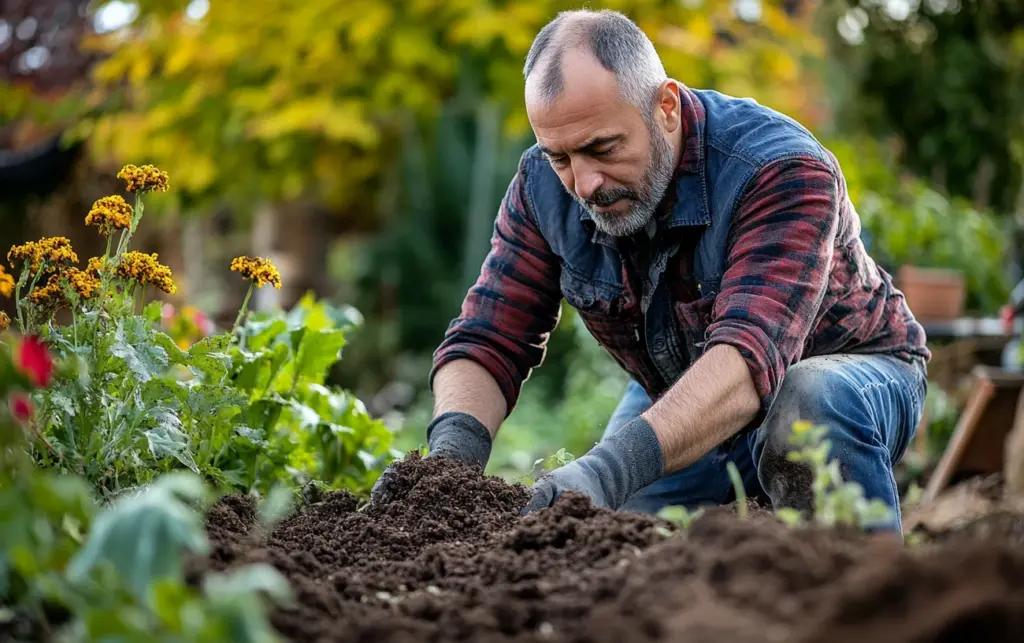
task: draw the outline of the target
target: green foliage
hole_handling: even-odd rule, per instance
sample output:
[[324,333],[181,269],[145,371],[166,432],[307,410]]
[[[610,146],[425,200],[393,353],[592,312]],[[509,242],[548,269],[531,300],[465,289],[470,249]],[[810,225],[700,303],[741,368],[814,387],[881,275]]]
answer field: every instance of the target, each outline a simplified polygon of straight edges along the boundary
[[361,401],[349,392],[323,385],[338,356],[354,318],[351,311],[335,309],[307,295],[288,315],[257,313],[238,329],[239,345],[232,353],[233,387],[246,396],[245,409],[239,414],[235,453],[218,464],[234,483],[265,489],[276,482],[298,485],[313,479],[359,492],[367,492],[386,463],[394,454],[390,449],[392,434],[383,423],[370,417]]
[[30,427],[12,418],[9,402],[30,388],[12,359],[8,343],[0,343],[0,443],[0,606],[0,628],[16,640],[134,640],[218,642],[227,640],[262,643],[278,640],[266,619],[265,599],[283,603],[292,598],[284,578],[269,566],[257,565],[205,576],[201,591],[187,585],[181,572],[185,552],[204,552],[208,547],[199,510],[211,497],[195,474],[178,472],[161,478],[136,495],[127,495],[100,511],[85,479],[34,466],[27,454]]
[[823,11],[837,73],[831,75],[841,91],[836,99],[840,121],[847,131],[863,130],[873,137],[895,135],[901,140],[900,163],[952,193],[1004,213],[1019,209],[1024,181],[1024,16],[1024,5],[1017,0],[933,0],[925,2],[890,3],[873,0],[853,0],[845,3],[825,3]]
[[[368,491],[390,453],[391,433],[382,423],[371,418],[353,394],[324,384],[346,345],[346,334],[362,320],[353,309],[334,307],[306,295],[290,312],[275,311],[247,315],[245,304],[232,331],[209,336],[184,349],[160,329],[160,302],[152,302],[136,312],[144,283],[123,277],[121,266],[142,213],[142,198],[137,194],[133,227],[124,231],[113,252],[109,241],[95,271],[62,267],[51,276],[63,287],[65,298],[40,302],[32,296],[42,276],[56,268],[43,261],[33,274],[31,265],[22,268],[15,300],[22,331],[43,336],[61,367],[48,387],[33,392],[38,410],[31,423],[39,438],[32,446],[38,464],[82,476],[106,498],[150,482],[162,473],[185,468],[223,488],[266,493],[277,484],[295,490],[311,480],[360,492]],[[78,297],[73,286],[77,277],[95,287],[88,297]],[[71,309],[71,324],[61,324],[54,314],[61,305]]]
[[[289,0],[261,0],[247,4],[213,2],[199,21],[183,17],[184,3],[174,0],[139,2],[140,16],[126,29],[93,39],[90,45],[104,54],[93,74],[93,88],[83,96],[76,136],[88,137],[95,154],[104,158],[146,158],[172,172],[185,199],[224,199],[237,203],[311,195],[364,220],[374,213],[359,196],[379,189],[406,118],[429,121],[448,100],[469,90],[494,104],[507,133],[519,134],[527,130],[522,100],[522,61],[535,33],[560,10],[578,8],[578,3],[553,0],[478,2],[472,0],[314,0],[297,5]],[[689,82],[745,95],[758,94],[763,101],[812,120],[820,114],[818,101],[805,89],[815,83],[799,62],[823,51],[805,12],[787,12],[781,0],[763,1],[761,19],[751,23],[735,17],[732,0],[708,0],[698,3],[629,0],[604,4],[633,16],[657,44],[668,70]]]
[[989,213],[976,210],[962,199],[949,199],[918,181],[912,181],[895,194],[866,193],[857,206],[866,235],[872,240],[872,251],[877,261],[893,267],[903,264],[957,269],[965,274],[969,307],[983,313],[994,314],[1007,299],[1009,292],[1007,270],[1009,255],[1009,227]]
[[[879,499],[865,499],[862,486],[854,482],[844,482],[840,471],[838,459],[828,459],[832,443],[826,438],[828,427],[814,425],[808,422],[798,421],[793,424],[790,442],[797,449],[786,454],[790,461],[806,465],[811,469],[814,510],[812,518],[817,523],[827,527],[843,525],[866,528],[885,523],[892,519],[892,511]],[[780,513],[780,519],[789,524],[801,523],[799,512],[791,509]]]
[[201,481],[192,474],[180,472],[165,475],[146,487],[141,493],[121,498],[95,520],[86,544],[70,562],[67,572],[71,582],[83,582],[103,562],[109,562],[130,590],[139,593],[160,580],[182,576],[181,559],[183,553],[206,554],[207,546],[201,515],[191,505],[205,506],[208,499]]

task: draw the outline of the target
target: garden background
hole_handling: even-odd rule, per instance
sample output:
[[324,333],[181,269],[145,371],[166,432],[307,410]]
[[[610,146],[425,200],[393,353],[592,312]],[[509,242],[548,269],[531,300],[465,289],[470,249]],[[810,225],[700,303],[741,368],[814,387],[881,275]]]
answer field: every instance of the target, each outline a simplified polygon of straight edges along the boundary
[[[147,223],[133,242],[137,249],[157,252],[176,274],[177,292],[164,298],[164,327],[184,347],[215,327],[229,329],[245,292],[227,266],[233,255],[269,256],[281,270],[284,288],[256,290],[252,309],[291,308],[309,290],[362,323],[352,332],[329,381],[354,391],[396,434],[396,449],[420,446],[432,402],[425,385],[431,355],[486,253],[497,204],[531,135],[522,104],[522,60],[535,32],[558,11],[579,5],[551,0],[329,0],[169,1],[2,0],[0,20],[0,248],[41,235],[68,235],[83,256],[102,252],[102,240],[80,223],[92,202],[115,189],[114,173],[125,163],[153,163],[170,174],[171,191],[147,197]],[[689,85],[752,98],[799,119],[819,136],[842,162],[871,253],[891,273],[904,264],[958,269],[965,275],[969,314],[996,316],[1018,275],[1016,260],[1024,207],[1024,6],[1017,0],[624,0],[588,4],[626,12],[652,37],[670,75]],[[535,372],[497,442],[490,470],[518,479],[561,448],[579,455],[597,438],[625,385],[624,377],[566,307],[542,368]],[[962,393],[947,384],[930,390],[931,450],[916,454],[933,458],[952,425]]]

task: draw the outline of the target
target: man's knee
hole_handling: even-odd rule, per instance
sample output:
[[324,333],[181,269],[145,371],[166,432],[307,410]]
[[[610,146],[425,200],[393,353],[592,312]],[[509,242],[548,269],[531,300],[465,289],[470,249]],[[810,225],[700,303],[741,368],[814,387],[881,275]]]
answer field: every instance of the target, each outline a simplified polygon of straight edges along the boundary
[[759,480],[774,503],[809,511],[812,503],[811,488],[812,473],[806,465],[790,461],[789,454],[798,448],[791,441],[793,423],[805,421],[835,429],[835,399],[857,392],[850,382],[837,371],[838,358],[812,358],[791,366],[763,423],[757,430],[752,451]]
[[776,397],[759,429],[754,451],[754,456],[759,458],[765,450],[784,454],[792,450],[790,439],[793,424],[798,421],[805,421],[817,424],[832,425],[835,418],[836,400],[856,393],[855,386],[837,370],[839,358],[819,357],[799,362],[789,368]]

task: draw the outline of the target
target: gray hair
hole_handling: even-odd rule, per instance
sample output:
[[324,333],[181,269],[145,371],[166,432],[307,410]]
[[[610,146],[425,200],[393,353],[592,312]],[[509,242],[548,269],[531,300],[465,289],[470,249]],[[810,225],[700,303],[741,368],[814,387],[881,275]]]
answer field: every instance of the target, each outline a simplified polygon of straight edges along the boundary
[[598,11],[580,10],[561,12],[537,34],[527,55],[524,68],[524,77],[528,79],[537,66],[542,65],[538,72],[543,74],[538,86],[540,99],[549,103],[556,99],[564,89],[564,80],[560,63],[565,52],[580,47],[586,47],[604,68],[615,74],[623,99],[640,109],[645,118],[652,117],[649,113],[658,88],[667,77],[664,67],[652,43],[640,28],[626,16],[618,12],[607,10]]

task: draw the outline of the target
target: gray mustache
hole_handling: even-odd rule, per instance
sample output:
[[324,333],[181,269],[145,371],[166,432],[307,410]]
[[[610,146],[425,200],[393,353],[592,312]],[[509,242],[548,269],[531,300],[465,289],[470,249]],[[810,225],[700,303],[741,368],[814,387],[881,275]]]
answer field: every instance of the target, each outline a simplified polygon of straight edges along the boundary
[[638,196],[634,191],[627,188],[612,188],[612,189],[596,191],[587,201],[587,205],[603,207],[611,205],[621,199],[637,200]]

